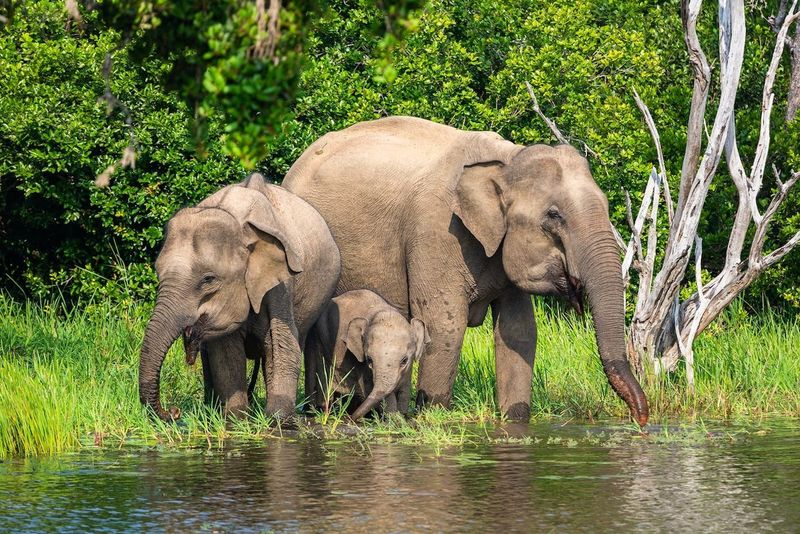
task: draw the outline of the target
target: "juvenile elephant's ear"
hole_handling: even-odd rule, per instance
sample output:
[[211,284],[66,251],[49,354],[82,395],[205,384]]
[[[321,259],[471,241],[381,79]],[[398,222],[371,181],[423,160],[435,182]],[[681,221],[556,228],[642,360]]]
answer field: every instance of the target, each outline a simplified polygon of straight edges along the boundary
[[483,246],[487,257],[493,256],[497,251],[507,231],[507,227],[503,195],[501,165],[498,161],[465,167],[455,189],[452,208],[454,213]]
[[345,344],[348,350],[356,357],[359,362],[364,362],[365,358],[364,342],[363,341],[364,335],[367,325],[367,319],[360,317],[358,317],[351,320],[347,327],[347,331],[344,338]]
[[287,222],[275,214],[270,204],[265,197],[254,202],[246,217],[244,224],[245,243],[250,252],[247,261],[245,276],[246,289],[253,311],[258,312],[265,294],[276,285],[289,279],[292,275],[303,271],[304,258],[302,254],[303,248],[296,229],[287,227]]
[[412,328],[415,334],[416,346],[415,357],[418,361],[423,353],[427,344],[430,343],[430,338],[426,327],[423,321],[416,318],[412,318],[411,321]]

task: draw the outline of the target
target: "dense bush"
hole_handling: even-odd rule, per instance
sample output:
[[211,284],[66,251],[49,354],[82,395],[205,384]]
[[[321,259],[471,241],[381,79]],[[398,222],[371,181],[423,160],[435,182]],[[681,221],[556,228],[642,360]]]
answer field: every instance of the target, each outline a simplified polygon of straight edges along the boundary
[[[181,100],[163,91],[159,83],[169,66],[155,61],[131,63],[126,49],[116,50],[119,35],[98,25],[95,17],[88,13],[84,26],[68,25],[61,3],[27,1],[16,13],[8,27],[0,31],[0,179],[3,188],[0,203],[0,267],[6,276],[2,283],[13,290],[18,283],[30,296],[51,291],[54,283],[65,286],[69,293],[86,296],[98,292],[117,296],[118,284],[129,284],[135,292],[152,290],[154,280],[151,265],[161,239],[164,223],[175,210],[198,201],[221,185],[243,176],[238,165],[223,155],[218,142],[209,144],[205,158],[197,157],[191,129],[192,115]],[[130,139],[125,119],[119,106],[109,114],[106,103],[97,99],[104,94],[103,62],[106,52],[113,52],[113,72],[109,82],[112,93],[129,108],[138,151],[135,168],[119,169],[106,189],[94,185],[96,176],[121,156]],[[213,122],[210,127],[218,139],[219,129]]]
[[[635,88],[651,109],[660,131],[674,197],[682,162],[691,92],[691,77],[681,27],[678,0],[655,2],[639,0],[437,0],[428,2],[416,21],[417,30],[396,54],[392,83],[373,75],[376,58],[366,29],[380,14],[371,1],[360,0],[346,10],[332,10],[311,36],[310,59],[301,78],[294,119],[277,140],[265,167],[279,174],[285,172],[306,146],[323,133],[360,121],[395,114],[414,115],[465,128],[493,130],[520,144],[556,141],[534,112],[524,82],[530,81],[544,110],[579,147],[587,145],[597,154],[589,156],[596,178],[609,197],[613,219],[619,229],[626,229],[623,187],[638,199],[657,155],[632,94]],[[757,138],[763,80],[776,38],[766,22],[770,7],[753,8],[748,17],[747,59],[738,100],[738,132],[743,158],[751,159]],[[736,191],[726,176],[724,161],[710,193],[700,231],[705,243],[704,263],[712,272],[721,265],[736,204]],[[786,170],[800,168],[800,120],[788,126],[782,120],[788,72],[779,71],[771,162]],[[776,305],[800,307],[800,266],[789,259],[754,286],[751,296],[766,292]],[[796,192],[772,233],[772,247],[781,244],[800,228]],[[708,57],[715,57],[717,37],[714,6],[710,4],[701,21],[702,38]],[[712,86],[708,110],[715,110],[716,89]]]
[[[530,81],[544,110],[580,148],[585,143],[598,156],[589,155],[597,179],[610,198],[615,224],[624,230],[623,187],[639,197],[656,153],[632,96],[634,87],[649,105],[660,130],[674,193],[682,159],[691,83],[676,0],[431,0],[419,11],[407,11],[415,2],[383,2],[404,7],[395,25],[405,28],[404,42],[386,28],[387,13],[370,0],[331,3],[313,18],[284,14],[289,35],[302,23],[305,61],[294,101],[293,72],[276,81],[269,77],[278,72],[247,64],[246,50],[254,35],[236,30],[255,17],[249,2],[237,11],[234,0],[194,18],[192,0],[160,0],[151,4],[128,0],[109,0],[94,12],[86,12],[83,25],[68,24],[61,3],[23,2],[7,27],[0,30],[0,177],[3,193],[0,206],[0,265],[8,274],[2,285],[20,284],[30,293],[44,292],[52,282],[64,283],[72,295],[113,290],[117,283],[152,289],[151,265],[165,220],[177,209],[238,178],[254,159],[270,155],[256,166],[278,179],[310,143],[326,132],[385,115],[409,114],[465,128],[493,130],[518,143],[555,142],[549,131],[534,113],[523,82]],[[766,20],[770,8],[755,2],[749,14],[747,56],[738,101],[738,131],[743,157],[749,160],[757,138],[762,82],[775,37]],[[712,272],[722,259],[736,194],[724,175],[714,182],[701,228],[707,265]],[[120,108],[110,114],[98,99],[103,93],[102,59],[109,50],[115,54],[110,89],[130,110],[139,151],[135,169],[118,170],[108,189],[95,188],[94,177],[122,154],[129,137]],[[772,159],[781,169],[800,168],[800,120],[789,126],[781,121],[788,73],[781,69],[777,86]],[[800,264],[796,252],[759,282],[751,294],[767,293],[775,303],[800,309]],[[779,244],[800,228],[800,195],[793,195],[773,231],[771,244]],[[138,11],[123,9],[117,17],[110,8],[146,4],[161,21],[125,35],[126,17]],[[702,41],[713,58],[717,40],[714,6],[709,5],[701,21]],[[277,90],[292,105],[276,114],[262,114]],[[202,157],[198,156],[195,114],[204,115]],[[287,117],[278,135],[268,135],[277,116]],[[290,35],[285,42],[296,48],[301,42]],[[110,285],[90,271],[114,280]],[[708,108],[714,110],[714,86]]]

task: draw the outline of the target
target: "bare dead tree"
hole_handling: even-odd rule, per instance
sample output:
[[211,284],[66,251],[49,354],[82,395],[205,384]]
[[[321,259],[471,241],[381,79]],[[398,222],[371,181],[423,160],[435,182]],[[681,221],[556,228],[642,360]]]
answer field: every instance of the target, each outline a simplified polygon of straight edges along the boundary
[[128,132],[129,141],[123,152],[122,156],[96,176],[94,183],[98,188],[105,188],[110,186],[112,175],[120,168],[135,168],[137,152],[137,140],[133,125],[133,116],[126,104],[118,99],[111,89],[111,77],[113,65],[113,58],[111,53],[106,53],[102,72],[105,85],[104,94],[98,98],[98,102],[106,104],[108,115],[118,108],[125,118],[125,125]]
[[800,25],[796,25],[794,35],[788,45],[790,52],[790,58],[791,70],[789,87],[787,95],[787,102],[786,121],[791,122],[795,119],[800,108]]
[[267,57],[276,64],[278,63],[278,58],[275,53],[280,34],[279,22],[279,18],[281,6],[281,0],[269,0],[269,8],[266,10],[265,0],[256,0],[257,24],[257,35],[256,42],[250,51],[252,56],[261,59]]
[[[787,92],[787,99],[786,122],[790,122],[795,119],[800,108],[800,24],[795,29],[793,36],[787,33],[786,42],[786,47],[788,48],[790,59],[790,80]],[[789,5],[788,0],[780,0],[779,6],[776,15],[769,17],[768,21],[774,32],[777,34],[782,26],[788,13],[788,9]]]
[[[696,26],[702,0],[683,0],[681,8],[686,43],[694,75],[694,85],[677,209],[673,216],[668,216],[669,235],[663,260],[655,273],[655,258],[658,219],[659,187],[667,183],[658,134],[647,107],[637,94],[633,95],[644,116],[658,152],[660,173],[652,171],[637,218],[633,219],[628,201],[629,224],[632,232],[623,264],[623,275],[627,278],[631,265],[639,271],[639,288],[628,341],[630,357],[638,364],[649,362],[657,372],[674,369],[681,355],[685,358],[690,391],[693,387],[693,359],[692,344],[696,336],[715,319],[728,304],[768,268],[778,262],[800,242],[800,231],[780,247],[768,253],[764,253],[764,244],[770,223],[800,175],[797,171],[784,183],[774,168],[777,189],[764,212],[760,210],[757,198],[762,189],[770,143],[771,114],[774,100],[774,82],[790,29],[800,17],[795,0],[787,7],[779,28],[771,61],[764,81],[759,137],[749,172],[745,169],[737,147],[734,106],[743,60],[745,36],[744,0],[719,0],[719,104],[704,148],[703,137],[711,69],[697,37]],[[727,246],[724,268],[706,284],[702,282],[702,242],[697,233],[705,199],[724,152],[729,172],[738,193],[738,206]],[[694,246],[697,291],[682,303],[679,295]],[[750,230],[752,234],[746,258],[742,257]],[[664,199],[668,209],[671,202],[668,192]],[[647,240],[642,239],[648,225]]]
[[[554,121],[547,117],[541,109],[541,108],[530,83],[526,80],[525,84],[528,92],[533,104],[533,108],[539,117],[543,120],[559,143],[564,144],[573,144],[570,138],[562,133]],[[576,140],[582,145],[585,156],[591,155],[599,160],[602,158],[585,142],[580,140]]]

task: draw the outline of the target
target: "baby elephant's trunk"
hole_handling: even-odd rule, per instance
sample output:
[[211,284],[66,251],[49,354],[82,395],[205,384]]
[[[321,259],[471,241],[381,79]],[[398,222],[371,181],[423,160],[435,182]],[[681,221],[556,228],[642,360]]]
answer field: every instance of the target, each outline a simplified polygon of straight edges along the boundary
[[358,408],[352,416],[353,421],[357,421],[368,413],[378,405],[386,396],[388,392],[373,389],[363,403]]

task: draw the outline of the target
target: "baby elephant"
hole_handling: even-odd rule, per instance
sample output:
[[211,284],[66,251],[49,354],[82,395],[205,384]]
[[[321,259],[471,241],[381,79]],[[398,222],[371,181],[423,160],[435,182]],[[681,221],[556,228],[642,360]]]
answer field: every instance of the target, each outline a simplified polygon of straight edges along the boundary
[[306,350],[306,392],[319,408],[325,403],[324,393],[328,388],[328,378],[333,380],[333,392],[344,395],[353,392],[358,407],[352,415],[353,420],[361,418],[378,405],[382,399],[386,399],[386,411],[393,412],[408,406],[412,361],[420,357],[429,338],[423,322],[415,317],[408,322],[403,315],[378,295],[368,290],[353,290],[332,299],[309,334]]

